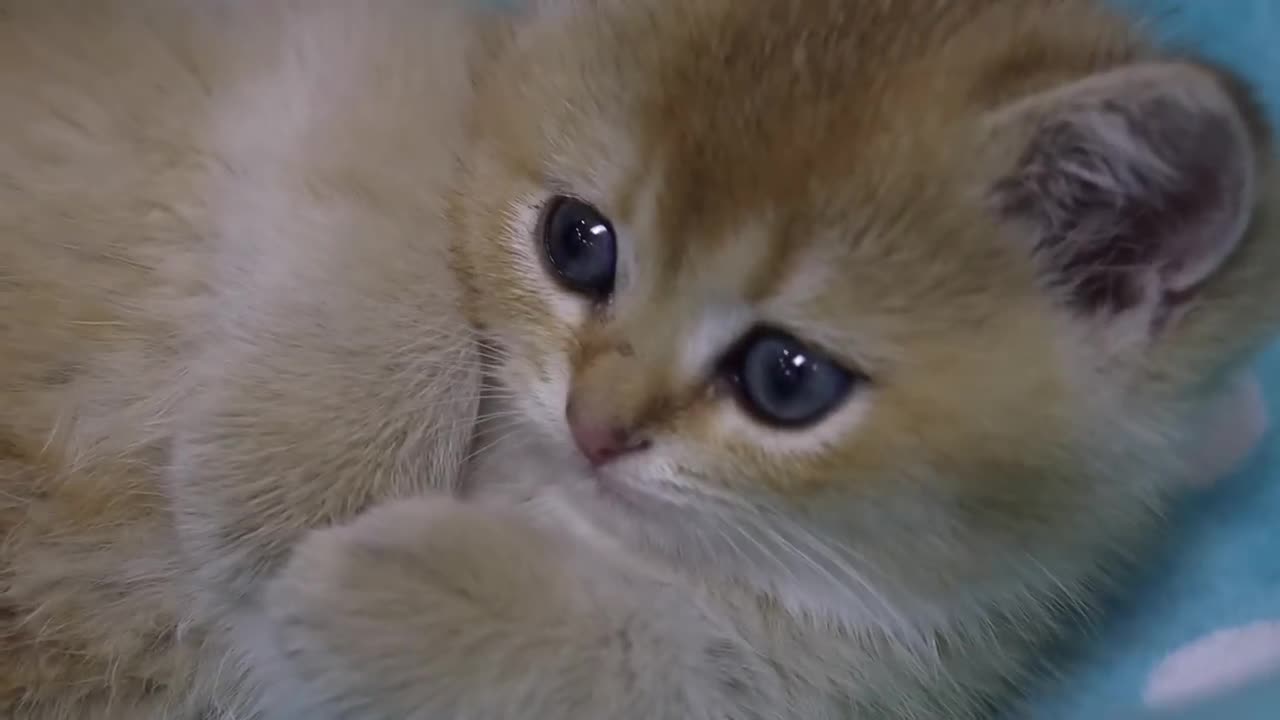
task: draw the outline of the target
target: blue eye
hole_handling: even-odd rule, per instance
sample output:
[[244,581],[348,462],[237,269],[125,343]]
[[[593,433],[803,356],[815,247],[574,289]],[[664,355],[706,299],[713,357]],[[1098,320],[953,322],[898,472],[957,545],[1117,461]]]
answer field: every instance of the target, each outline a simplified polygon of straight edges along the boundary
[[543,246],[547,261],[560,283],[570,290],[597,300],[606,298],[613,292],[616,272],[617,253],[616,238],[610,222],[598,210],[586,203],[572,198],[560,197],[552,200],[543,222]]
[[736,385],[739,401],[746,410],[760,421],[777,427],[796,428],[816,423],[840,406],[863,377],[844,368],[819,351],[811,348],[790,335],[775,330],[759,330],[750,334],[726,359],[725,369]]

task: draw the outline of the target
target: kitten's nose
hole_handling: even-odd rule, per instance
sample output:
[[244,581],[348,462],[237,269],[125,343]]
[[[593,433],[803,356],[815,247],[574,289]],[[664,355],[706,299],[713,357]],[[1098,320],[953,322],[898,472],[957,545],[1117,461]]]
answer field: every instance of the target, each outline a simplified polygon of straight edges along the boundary
[[566,418],[576,445],[583,456],[594,466],[598,467],[606,464],[624,455],[646,449],[650,444],[648,440],[640,438],[620,425],[605,418],[583,410],[581,405],[570,400],[566,407]]

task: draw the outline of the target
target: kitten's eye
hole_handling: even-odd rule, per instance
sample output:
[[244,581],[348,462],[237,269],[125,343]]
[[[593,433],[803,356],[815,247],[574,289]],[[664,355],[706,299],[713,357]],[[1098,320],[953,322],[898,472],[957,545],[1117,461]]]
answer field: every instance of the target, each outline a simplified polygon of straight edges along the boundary
[[726,359],[726,369],[737,386],[739,399],[745,409],[761,421],[775,426],[794,428],[816,423],[841,404],[861,378],[837,364],[822,353],[810,348],[795,338],[775,330],[760,330],[749,335]]
[[598,210],[583,202],[572,198],[561,197],[551,200],[542,227],[544,251],[548,262],[562,284],[570,290],[598,300],[609,296],[614,288],[617,255],[616,238],[611,224]]

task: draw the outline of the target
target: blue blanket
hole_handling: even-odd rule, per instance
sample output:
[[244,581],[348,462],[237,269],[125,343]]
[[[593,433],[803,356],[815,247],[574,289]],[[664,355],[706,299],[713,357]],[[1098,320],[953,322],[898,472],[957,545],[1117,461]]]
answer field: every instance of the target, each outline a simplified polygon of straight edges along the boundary
[[[1280,720],[1280,429],[1274,421],[1268,436],[1241,473],[1192,498],[1172,523],[1178,530],[1135,593],[1123,600],[1105,624],[1089,634],[1095,638],[1074,670],[1040,702],[1034,720]],[[1273,419],[1280,408],[1280,348],[1279,344],[1262,359],[1259,367]]]

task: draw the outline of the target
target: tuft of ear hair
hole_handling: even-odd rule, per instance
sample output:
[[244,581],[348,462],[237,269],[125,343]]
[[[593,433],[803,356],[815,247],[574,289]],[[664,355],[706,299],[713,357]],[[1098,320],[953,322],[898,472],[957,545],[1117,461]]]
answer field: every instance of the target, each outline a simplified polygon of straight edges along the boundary
[[1002,216],[1030,229],[1034,252],[1046,279],[1072,311],[1092,317],[1142,317],[1153,333],[1223,265],[1245,236],[1255,203],[1256,146],[1240,100],[1216,72],[1190,63],[1166,62],[1130,65],[1014,102],[991,115],[991,131],[1020,138],[1020,151],[1013,164],[991,188],[995,207]]

